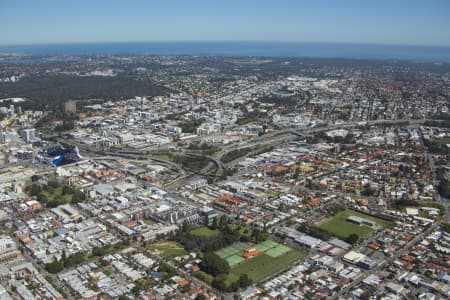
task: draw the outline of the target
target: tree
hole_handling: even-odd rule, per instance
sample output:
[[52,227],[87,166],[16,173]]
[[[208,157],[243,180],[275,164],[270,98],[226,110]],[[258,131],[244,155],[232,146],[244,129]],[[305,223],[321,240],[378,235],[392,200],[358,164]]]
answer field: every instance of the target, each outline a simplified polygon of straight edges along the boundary
[[62,260],[56,260],[53,262],[49,263],[45,265],[45,269],[50,273],[55,274],[63,270],[64,268],[64,264]]
[[438,187],[438,191],[441,196],[446,198],[450,198],[450,182],[445,179],[442,178],[439,183]]
[[237,281],[232,282],[229,286],[228,286],[226,290],[228,291],[226,292],[235,292],[239,290],[239,282]]
[[70,268],[70,267],[78,265],[84,262],[85,260],[85,254],[82,252],[78,252],[69,256],[65,259],[60,259],[62,260],[65,268]]
[[288,208],[285,203],[280,203],[278,209],[278,210],[282,212],[286,212],[288,209]]
[[207,213],[206,212],[205,219],[205,224],[204,222],[205,226],[207,226],[209,225],[209,217]]
[[189,227],[189,223],[188,225],[187,221],[183,221],[181,229],[182,232],[188,232],[190,228]]
[[78,190],[74,190],[73,192],[72,199],[72,203],[74,204],[79,203],[84,201],[85,199],[86,198],[84,193]]
[[30,190],[30,195],[33,196],[38,196],[41,191],[41,187],[37,184],[32,184]]
[[251,285],[252,284],[252,280],[249,278],[247,274],[241,274],[238,281],[239,285],[241,288],[245,288]]
[[110,249],[107,247],[97,247],[92,250],[92,255],[97,257],[101,257],[106,255],[110,253]]
[[205,120],[201,119],[195,119],[197,120],[192,120],[181,123],[178,124],[179,127],[181,127],[183,133],[194,133],[197,129],[203,122]]
[[217,276],[213,279],[213,280],[211,285],[215,288],[220,289],[218,290],[224,291],[226,290],[226,286],[225,281],[227,277],[225,274],[221,274]]
[[185,285],[179,290],[183,293],[188,293],[191,289],[191,285],[189,284]]
[[55,188],[59,187],[59,183],[55,180],[57,179],[52,178],[48,180],[47,185],[49,187],[54,189]]
[[196,296],[195,300],[206,300],[207,298],[204,294],[200,294]]
[[41,193],[39,193],[37,197],[37,201],[43,204],[46,204],[48,202],[48,198],[45,194]]
[[62,194],[64,195],[68,194],[72,194],[73,192],[72,190],[69,186],[65,185],[62,187]]
[[450,223],[442,223],[442,228],[446,233],[450,233]]
[[346,239],[347,242],[351,244],[353,244],[357,243],[359,239],[358,235],[353,233],[354,234],[350,234]]
[[135,286],[132,288],[131,292],[136,296],[138,296],[140,292],[141,291],[146,289],[149,285],[147,281],[144,279],[142,278],[134,282]]
[[[268,232],[265,230],[261,232],[259,238],[259,242],[261,242],[267,240],[269,236]],[[265,226],[267,225],[265,224],[264,224]]]
[[361,190],[361,195],[365,196],[369,196],[373,195],[374,192],[373,191],[370,186],[370,184],[367,184],[363,186]]
[[267,231],[262,231],[256,228],[255,230],[254,228],[252,235],[256,242],[259,242],[257,243],[264,241],[268,238],[268,234]]
[[228,274],[229,270],[229,266],[226,260],[225,260],[216,254],[212,252],[207,252],[209,253],[206,253],[204,258],[201,264],[201,268],[207,273],[212,275],[215,276],[219,274]]
[[218,222],[217,218],[218,220],[217,215],[213,220],[213,222],[211,228],[213,229],[217,229],[218,227]]
[[219,221],[219,225],[218,223],[219,228],[224,228],[229,222],[229,220],[227,216],[225,215],[221,215]]

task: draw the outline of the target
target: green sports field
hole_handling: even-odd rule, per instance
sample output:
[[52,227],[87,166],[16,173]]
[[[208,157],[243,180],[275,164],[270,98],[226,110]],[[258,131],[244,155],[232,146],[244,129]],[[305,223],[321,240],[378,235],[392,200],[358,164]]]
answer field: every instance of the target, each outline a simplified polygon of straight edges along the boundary
[[[267,240],[257,244],[238,242],[217,251],[215,253],[227,261],[230,267],[230,272],[225,283],[229,284],[238,279],[241,274],[246,274],[251,278],[253,282],[258,282],[283,269],[302,257],[303,253],[299,251],[271,240]],[[259,256],[249,259],[245,259],[241,256],[241,252],[245,249],[250,246],[262,252]]]
[[151,245],[149,248],[150,251],[155,252],[156,252],[165,258],[171,260],[176,257],[179,256],[183,256],[189,253],[179,244],[175,242],[171,241],[161,241]]
[[328,232],[333,235],[343,239],[347,238],[350,234],[356,234],[360,238],[364,237],[371,233],[374,229],[368,226],[362,225],[358,225],[347,221],[348,216],[355,216],[363,218],[370,220],[383,227],[389,226],[390,222],[382,219],[371,216],[351,210],[346,210],[339,212],[318,225],[318,227]]
[[290,251],[278,257],[273,257],[265,253],[262,254],[254,258],[246,260],[236,265],[231,267],[230,272],[225,283],[229,284],[232,282],[237,280],[241,274],[247,274],[252,280],[255,283],[267,278],[277,273],[290,265],[299,259],[303,257],[303,253],[297,250],[291,249]]
[[202,236],[207,237],[217,235],[219,234],[219,230],[213,230],[207,227],[201,227],[194,229],[189,232],[192,234],[198,236]]

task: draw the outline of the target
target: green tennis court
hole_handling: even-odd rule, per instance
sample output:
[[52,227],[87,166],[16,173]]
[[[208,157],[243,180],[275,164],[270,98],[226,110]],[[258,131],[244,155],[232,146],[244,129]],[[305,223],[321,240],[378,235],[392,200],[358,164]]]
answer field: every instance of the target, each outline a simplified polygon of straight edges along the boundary
[[238,252],[243,250],[252,245],[251,243],[237,242],[230,246],[231,247],[232,247]]
[[278,257],[282,256],[291,250],[292,249],[288,247],[280,244],[279,245],[266,251],[266,254],[272,257]]
[[232,267],[246,260],[242,257],[238,255],[233,255],[228,257],[227,256],[226,260],[230,267]]
[[227,247],[228,248],[224,248],[220,250],[216,251],[216,254],[220,256],[222,258],[226,258],[235,254],[235,252],[233,248]]
[[252,244],[249,243],[237,242],[225,248],[219,250],[215,252],[218,255],[222,258],[226,259],[231,256],[239,254],[240,252]]
[[263,252],[265,252],[275,247],[279,244],[271,240],[266,240],[254,246],[254,248]]
[[248,247],[251,246],[273,258],[280,257],[292,250],[292,249],[286,246],[271,240],[267,240],[255,245],[251,243],[237,242],[225,248],[219,250],[215,252],[219,256],[227,261],[230,266],[232,267],[240,263],[245,260],[241,255],[241,252]]
[[254,248],[262,252],[265,252],[271,248],[267,245],[262,243],[256,245],[255,244]]

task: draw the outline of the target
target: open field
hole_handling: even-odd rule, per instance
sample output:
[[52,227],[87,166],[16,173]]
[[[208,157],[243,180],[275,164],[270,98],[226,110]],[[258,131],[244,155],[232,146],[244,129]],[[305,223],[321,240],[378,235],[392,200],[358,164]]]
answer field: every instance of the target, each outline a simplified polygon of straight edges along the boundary
[[207,227],[201,227],[194,229],[189,232],[192,234],[198,236],[202,236],[206,237],[213,236],[219,234],[219,230],[213,230]]
[[382,219],[371,216],[351,210],[347,210],[339,212],[318,225],[318,227],[330,233],[331,234],[343,239],[347,238],[350,234],[356,234],[360,238],[364,237],[371,233],[374,229],[368,226],[364,225],[358,225],[347,221],[347,217],[351,216],[355,216],[363,218],[370,220],[383,227],[389,226],[390,222]]
[[162,256],[167,259],[172,259],[178,256],[182,256],[188,254],[188,253],[182,246],[175,242],[171,241],[162,241],[151,245],[148,249],[154,252],[157,252]]
[[226,281],[228,285],[229,284],[237,279],[242,274],[247,274],[251,278],[254,283],[258,282],[278,272],[287,267],[299,259],[303,256],[302,252],[297,250],[291,249],[290,251],[278,257],[274,257],[267,255],[269,254],[264,253],[254,258],[246,260],[232,267]]

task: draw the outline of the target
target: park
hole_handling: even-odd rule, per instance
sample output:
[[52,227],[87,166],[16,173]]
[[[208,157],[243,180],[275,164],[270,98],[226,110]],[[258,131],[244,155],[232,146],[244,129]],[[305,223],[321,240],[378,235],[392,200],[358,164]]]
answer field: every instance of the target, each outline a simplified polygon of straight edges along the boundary
[[357,217],[368,220],[381,227],[388,227],[390,224],[390,222],[386,220],[359,212],[352,210],[345,210],[337,212],[335,215],[329,217],[316,226],[320,229],[330,234],[339,238],[346,239],[351,235],[357,235],[359,239],[364,238],[375,230],[375,228],[370,226],[364,225],[359,225],[348,221],[348,217]]

